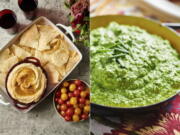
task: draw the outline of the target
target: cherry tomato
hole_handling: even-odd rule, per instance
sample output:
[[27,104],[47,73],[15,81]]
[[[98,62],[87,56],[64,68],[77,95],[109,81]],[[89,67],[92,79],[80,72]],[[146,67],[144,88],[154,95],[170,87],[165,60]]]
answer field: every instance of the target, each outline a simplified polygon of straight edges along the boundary
[[81,109],[79,108],[75,108],[74,113],[78,115],[82,114],[81,113]]
[[73,121],[78,122],[80,119],[78,115],[74,114],[72,118],[73,118]]
[[56,92],[56,97],[60,97],[61,96],[61,92],[59,91]]
[[81,85],[77,87],[77,90],[83,91],[84,90],[84,86],[82,85]]
[[81,118],[84,120],[88,119],[88,114],[83,114],[82,113]]
[[64,117],[66,121],[70,121],[72,119],[71,116],[67,115]]
[[68,92],[68,97],[70,98],[74,96],[74,93],[70,92],[69,94]]
[[67,107],[71,107],[73,105],[69,102],[71,101],[67,101],[66,103]]
[[74,112],[74,109],[72,108],[68,108],[66,112],[67,117],[68,116],[72,116]]
[[60,112],[61,116],[65,117],[66,113],[65,111],[62,111]]
[[60,107],[60,108],[62,111],[66,111],[67,109],[67,105],[66,104],[62,104]]
[[84,106],[84,111],[85,113],[89,113],[90,111],[90,107],[91,106],[88,105]]
[[69,86],[69,82],[65,81],[63,84],[63,87],[68,87]]
[[74,83],[78,86],[79,86],[83,83],[79,80],[75,80]]
[[58,105],[56,107],[58,111],[60,109],[60,105]]
[[88,100],[86,100],[85,104],[88,105],[90,105],[90,101]]
[[66,101],[68,99],[68,95],[64,93],[61,95],[61,99],[64,101]]
[[80,107],[77,105],[79,104],[76,104],[72,106],[75,108]]
[[58,102],[58,104],[63,104],[65,102],[61,99],[59,99]]
[[58,102],[59,98],[55,98],[55,102],[59,103]]
[[72,83],[71,85],[70,83],[69,89],[71,92],[75,90],[76,89],[76,85]]
[[85,91],[81,91],[80,95],[83,99],[84,98],[87,96],[87,92]]
[[72,105],[76,105],[77,103],[77,98],[76,97],[72,97],[70,98],[70,102]]
[[84,108],[85,105],[83,104],[79,104],[79,108]]
[[79,98],[79,103],[81,104],[85,104],[86,101],[85,98]]
[[84,90],[87,91],[89,93],[90,93],[90,89],[88,87]]
[[61,93],[67,93],[67,89],[63,87],[62,89],[61,87]]
[[80,90],[76,90],[72,93],[74,93],[74,96],[78,97],[80,95],[81,91]]

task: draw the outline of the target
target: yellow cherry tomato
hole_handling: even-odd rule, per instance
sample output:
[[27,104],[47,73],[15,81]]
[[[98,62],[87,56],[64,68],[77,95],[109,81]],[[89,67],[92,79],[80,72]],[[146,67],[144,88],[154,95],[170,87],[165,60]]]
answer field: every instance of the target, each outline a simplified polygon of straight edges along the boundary
[[84,112],[88,113],[89,111],[90,113],[90,107],[91,106],[88,105],[84,106]]
[[80,94],[81,97],[84,98],[87,96],[87,92],[86,91],[82,91]]
[[81,113],[81,109],[79,108],[75,108],[74,113],[78,115],[82,114]]
[[70,100],[70,104],[75,105],[77,104],[77,98],[75,97],[71,97]]
[[73,121],[78,122],[80,119],[78,115],[74,114],[72,118],[73,118]]
[[67,93],[67,89],[63,87],[62,89],[61,87],[61,93]]
[[74,84],[70,84],[69,89],[71,92],[75,90],[76,89],[76,85]]
[[90,101],[88,100],[86,100],[85,104],[88,105],[90,105]]
[[64,93],[62,94],[61,95],[61,99],[64,101],[68,99],[68,95]]
[[67,81],[63,83],[63,87],[68,87],[69,85],[69,81],[68,83]]

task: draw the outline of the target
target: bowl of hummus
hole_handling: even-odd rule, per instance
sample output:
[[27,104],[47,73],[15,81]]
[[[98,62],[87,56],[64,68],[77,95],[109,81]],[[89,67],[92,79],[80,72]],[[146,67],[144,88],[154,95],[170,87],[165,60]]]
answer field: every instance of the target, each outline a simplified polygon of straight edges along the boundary
[[37,103],[43,96],[46,90],[47,84],[48,83],[47,76],[45,71],[42,67],[38,59],[33,57],[27,57],[22,61],[14,65],[9,71],[6,78],[6,89],[8,94],[13,100],[15,105],[19,108],[24,109],[28,107],[32,104]]
[[[143,110],[155,108],[159,105],[173,98],[180,90],[180,37],[177,33],[161,24],[145,18],[130,16],[110,15],[108,16],[99,16],[91,18],[90,48],[91,54],[91,92],[92,112],[104,114],[122,111]],[[108,110],[105,113],[104,109]]]

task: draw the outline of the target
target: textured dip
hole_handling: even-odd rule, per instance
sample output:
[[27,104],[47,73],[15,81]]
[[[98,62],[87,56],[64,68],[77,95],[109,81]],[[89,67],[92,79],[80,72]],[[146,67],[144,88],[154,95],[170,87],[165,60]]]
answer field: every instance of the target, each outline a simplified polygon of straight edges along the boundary
[[174,95],[180,88],[180,55],[172,47],[168,40],[165,40],[160,37],[156,35],[153,35],[138,27],[134,26],[122,25],[112,22],[105,28],[99,28],[92,30],[90,35],[91,43],[91,84],[92,88],[91,93],[91,101],[94,103],[100,104],[108,106],[121,107],[135,107],[144,106],[156,103],[164,100]]

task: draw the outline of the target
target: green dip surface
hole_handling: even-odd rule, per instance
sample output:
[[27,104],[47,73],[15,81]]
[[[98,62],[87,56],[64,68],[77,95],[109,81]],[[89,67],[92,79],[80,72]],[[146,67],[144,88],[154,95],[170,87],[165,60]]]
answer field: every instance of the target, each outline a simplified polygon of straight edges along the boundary
[[172,47],[168,40],[165,40],[160,37],[156,35],[151,34],[140,28],[135,26],[122,25],[112,22],[105,28],[99,28],[92,30],[90,35],[91,65],[91,101],[95,103],[108,106],[119,107],[135,107],[144,106],[156,103],[164,100],[174,95],[180,88],[180,56],[176,50]]

